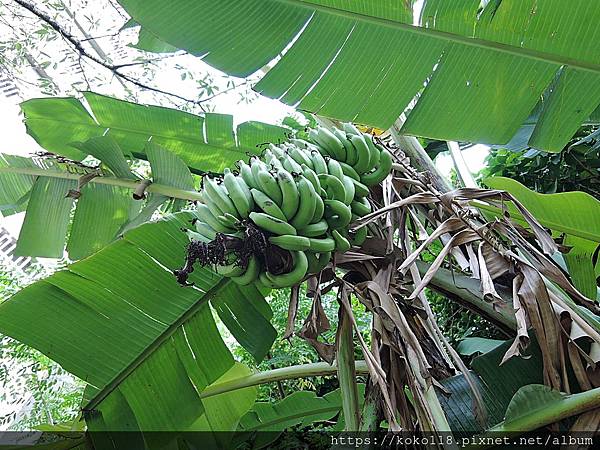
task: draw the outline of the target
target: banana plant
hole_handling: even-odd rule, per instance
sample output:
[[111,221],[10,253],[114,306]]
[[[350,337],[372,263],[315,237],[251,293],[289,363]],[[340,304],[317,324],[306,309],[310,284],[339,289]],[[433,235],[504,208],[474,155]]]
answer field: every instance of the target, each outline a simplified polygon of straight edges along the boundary
[[[398,149],[382,141],[388,150],[379,150],[380,163],[385,152],[398,156],[392,177],[372,182],[373,190],[365,189],[370,201],[383,207],[355,217],[353,228],[369,226],[370,238],[350,253],[347,245],[336,253],[335,265],[346,273],[341,279],[327,267],[318,268],[319,277],[327,277],[338,290],[340,312],[335,357],[340,385],[340,398],[346,426],[351,431],[362,428],[361,403],[355,376],[361,365],[353,360],[354,330],[358,332],[349,298],[354,295],[378,318],[373,323],[373,336],[385,336],[378,343],[378,358],[357,333],[370,383],[367,387],[383,396],[373,423],[387,420],[391,430],[417,423],[426,431],[452,431],[448,410],[427,377],[447,378],[460,371],[475,404],[475,419],[484,421],[484,395],[477,389],[478,383],[440,332],[421,292],[426,285],[453,293],[489,319],[501,324],[516,337],[502,349],[502,363],[522,354],[535,332],[543,362],[537,373],[555,390],[570,390],[565,359],[558,358],[559,351],[567,351],[580,389],[590,391],[592,382],[582,363],[595,357],[579,346],[558,347],[584,337],[599,345],[600,337],[596,305],[574,288],[547,256],[555,251],[555,244],[540,223],[513,197],[504,191],[464,189],[442,194],[427,187],[428,180],[408,165]],[[255,284],[242,288],[204,268],[187,267],[187,278],[195,285],[181,288],[172,273],[185,261],[188,236],[180,229],[189,227],[190,212],[126,231],[121,239],[92,256],[24,290],[0,306],[0,330],[43,351],[89,383],[83,408],[89,430],[233,430],[252,403],[249,380],[275,381],[276,376],[248,376],[245,382],[238,379],[247,375],[247,369],[234,363],[219,334],[202,335],[214,329],[209,303],[241,345],[261,361],[275,336],[268,337],[270,311]],[[475,201],[494,206],[501,201],[512,201],[531,232],[517,231],[507,215],[491,222],[464,210],[466,202]],[[327,357],[327,345],[318,342],[319,332],[328,326],[318,312],[322,280],[316,282],[313,311],[300,333]],[[444,288],[442,263],[451,252],[458,262],[467,261],[461,271],[472,275],[474,301],[451,273]],[[429,244],[445,235],[450,237],[434,262],[422,270],[416,260]],[[499,280],[515,272],[513,293],[506,296]],[[232,393],[232,389],[249,395],[243,400],[206,399]],[[93,329],[94,337],[74,351],[73,335],[82,337]],[[218,403],[235,405],[227,418],[211,409]],[[332,155],[326,165],[332,173],[345,174]],[[271,222],[254,221],[256,225],[281,235]],[[556,316],[571,334],[560,340]],[[412,223],[409,229],[396,213],[402,207]],[[565,291],[556,291],[544,283],[542,273]],[[417,228],[425,234],[419,245],[411,245]],[[428,231],[420,221],[421,214],[436,225]],[[230,361],[217,373],[211,372],[216,361]],[[404,233],[404,244],[392,235],[397,229]],[[121,349],[123,340],[142,346]],[[179,388],[156,392],[163,383]],[[45,313],[32,318],[32,305]],[[366,180],[380,170],[375,168],[360,179]],[[293,226],[281,220],[272,223],[284,228]],[[252,167],[260,170],[260,158],[254,158]],[[202,195],[217,190],[208,183]],[[208,322],[195,323],[201,311]],[[273,175],[257,173],[256,181]],[[391,259],[384,257],[395,252],[402,257]],[[52,308],[57,301],[70,308]],[[74,328],[55,324],[77,322]],[[340,219],[339,215],[331,215],[328,224]],[[97,360],[84,357],[87,353],[97,354]],[[310,197],[312,218],[316,200]],[[394,403],[405,412],[398,416]],[[354,136],[363,136],[348,125]],[[519,249],[503,248],[506,242]],[[314,373],[305,367],[303,375]],[[386,253],[391,241],[392,253]]]

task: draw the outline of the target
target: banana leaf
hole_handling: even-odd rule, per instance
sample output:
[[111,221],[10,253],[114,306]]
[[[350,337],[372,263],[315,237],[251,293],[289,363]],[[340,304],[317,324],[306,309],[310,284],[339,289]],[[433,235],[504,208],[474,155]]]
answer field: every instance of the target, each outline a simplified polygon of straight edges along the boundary
[[[27,209],[15,251],[15,255],[57,258],[63,257],[67,240],[66,249],[71,260],[82,259],[106,246],[125,230],[142,221],[147,220],[156,209],[168,200],[168,195],[150,194],[147,202],[134,200],[132,194],[140,179],[133,175],[118,144],[109,135],[89,139],[79,146],[102,161],[109,170],[100,173],[96,170],[68,164],[0,154],[0,204],[14,212]],[[175,196],[187,195],[187,199],[196,198],[195,182],[188,168],[180,158],[158,145],[149,142],[146,146],[154,183],[153,191],[161,184],[165,193]],[[178,200],[170,207],[173,212],[185,206],[185,200]]]
[[[223,321],[231,320],[239,323],[232,335],[259,361],[263,359],[277,334],[269,321],[271,312],[261,293],[252,286],[241,289],[206,268],[197,268],[189,279],[196,284],[192,287],[181,287],[171,271],[183,265],[188,237],[181,229],[189,226],[190,213],[178,213],[156,222],[143,225],[125,233],[123,237],[94,255],[27,287],[0,305],[0,332],[37,349],[56,361],[64,368],[87,383],[83,405],[84,417],[90,431],[137,431],[129,437],[140,439],[139,431],[173,431],[208,430],[237,427],[237,421],[251,406],[255,392],[241,390],[239,396],[225,402],[215,397],[209,402],[200,398],[199,393],[210,384],[247,373],[243,366],[236,365],[216,326],[211,304],[222,303],[230,314]],[[212,416],[222,418],[220,422],[203,419],[207,411],[216,409]],[[235,305],[235,297],[245,304],[243,314]],[[230,402],[241,405],[240,409],[232,408]]]
[[84,97],[93,116],[86,109],[80,101],[73,97],[33,99],[21,104],[28,133],[46,150],[69,158],[81,160],[89,153],[77,145],[97,136],[111,136],[125,154],[147,160],[146,145],[149,139],[181,158],[193,173],[215,172],[219,173],[239,159],[247,157],[245,152],[261,153],[257,145],[266,142],[275,142],[284,139],[287,128],[253,121],[241,123],[234,128],[232,115],[211,113],[199,116],[173,109],[132,103],[86,91]]
[[[175,0],[167,4],[159,0],[119,0],[121,4],[137,23],[163,41],[201,57],[209,64],[234,76],[245,77],[276,61],[253,89],[264,95],[321,115],[341,120],[350,120],[384,129],[388,128],[416,97],[416,104],[410,111],[402,129],[404,133],[438,139],[499,144],[507,144],[539,104],[540,114],[528,144],[536,148],[559,152],[579,127],[600,104],[600,57],[593,46],[599,37],[600,7],[586,0],[561,1],[511,0],[484,2],[477,0],[427,0],[423,2],[383,0],[352,2],[341,0],[225,0],[220,2]],[[418,26],[413,26],[414,6],[421,7]]]

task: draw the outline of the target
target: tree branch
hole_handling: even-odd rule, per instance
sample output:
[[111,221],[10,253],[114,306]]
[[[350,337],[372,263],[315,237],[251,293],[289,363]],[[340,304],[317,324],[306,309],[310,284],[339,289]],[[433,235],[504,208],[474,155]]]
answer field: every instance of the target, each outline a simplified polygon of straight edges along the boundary
[[55,20],[47,14],[39,9],[34,5],[24,0],[12,0],[16,3],[46,23],[66,40],[80,55],[109,70],[117,77],[130,83],[142,89],[152,91],[164,95],[176,98],[185,102],[200,106],[202,108],[202,103],[208,100],[194,100],[180,95],[147,85],[121,71],[122,68],[129,65],[114,65],[93,55],[86,50],[80,41],[63,27]]

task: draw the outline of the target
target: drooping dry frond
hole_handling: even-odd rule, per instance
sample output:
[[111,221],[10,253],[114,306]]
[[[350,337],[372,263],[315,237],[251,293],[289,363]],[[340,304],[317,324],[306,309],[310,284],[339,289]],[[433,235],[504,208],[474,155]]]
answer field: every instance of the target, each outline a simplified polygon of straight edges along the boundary
[[[383,414],[394,429],[443,430],[448,424],[439,412],[434,390],[440,380],[459,372],[463,372],[473,392],[474,410],[481,421],[486,417],[483,401],[460,358],[443,337],[423,292],[442,267],[478,280],[483,295],[481,301],[489,303],[493,312],[512,316],[514,343],[507,351],[502,362],[521,355],[530,342],[530,333],[534,333],[541,351],[545,384],[554,389],[571,392],[567,375],[568,366],[574,372],[582,390],[598,385],[597,359],[592,353],[600,347],[600,336],[575,308],[582,307],[598,313],[597,305],[583,295],[572,285],[567,274],[550,258],[555,252],[564,250],[526,208],[505,191],[468,188],[442,193],[432,186],[426,174],[419,173],[411,166],[401,150],[388,142],[384,142],[395,157],[394,172],[378,187],[372,189],[371,200],[377,209],[351,224],[354,230],[367,226],[372,237],[360,248],[335,258],[336,266],[345,270],[344,278],[339,280],[330,267],[325,270],[334,283],[354,293],[373,315],[372,343],[369,349],[361,339],[362,349],[371,372],[370,388],[379,391],[384,403]],[[419,271],[417,264],[420,256],[436,241],[442,242],[442,248],[425,271]],[[529,227],[525,228],[513,221],[506,207],[511,202]],[[480,213],[477,206],[482,204],[494,206],[500,213],[493,217]],[[587,354],[577,342],[583,336],[594,343]],[[348,297],[341,296],[341,306],[353,317]],[[307,323],[314,323],[314,311],[300,334],[310,340],[314,336],[307,336]],[[404,386],[411,390],[413,402],[406,402]],[[512,290],[512,298],[498,293]],[[476,309],[486,319],[484,309]],[[596,416],[589,416],[586,420],[596,421]]]

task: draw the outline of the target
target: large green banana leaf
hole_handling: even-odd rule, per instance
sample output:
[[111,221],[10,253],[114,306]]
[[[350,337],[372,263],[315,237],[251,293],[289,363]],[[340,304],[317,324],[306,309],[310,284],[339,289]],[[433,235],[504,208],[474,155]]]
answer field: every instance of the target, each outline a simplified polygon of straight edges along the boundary
[[[138,34],[138,41],[134,44],[130,44],[131,47],[141,50],[154,53],[168,53],[177,51],[177,48],[161,41],[151,33],[140,27]],[[121,27],[120,31],[134,27],[139,26],[134,20],[130,19]]]
[[77,145],[91,138],[107,135],[113,138],[125,154],[146,159],[145,147],[149,140],[165,148],[181,158],[193,172],[220,172],[240,158],[246,158],[246,152],[258,153],[257,144],[282,140],[287,129],[259,122],[245,122],[233,127],[233,115],[210,113],[198,116],[173,109],[136,104],[85,91],[84,96],[93,117],[76,98],[49,98],[28,100],[21,105],[28,133],[46,150],[75,159],[83,159],[88,153]]
[[487,412],[487,419],[484,425],[474,418],[470,389],[463,374],[440,381],[442,385],[448,392],[439,391],[438,395],[455,437],[459,439],[467,439],[476,433],[485,436],[497,436],[502,433],[512,433],[517,434],[535,430],[594,408],[598,406],[598,389],[580,391],[575,375],[571,370],[567,371],[571,391],[569,395],[552,389],[542,384],[543,360],[535,337],[529,345],[530,358],[513,357],[500,366],[503,356],[512,343],[508,341],[493,350],[474,359],[472,365],[475,379],[484,399]]
[[[217,423],[203,414],[206,409],[219,407],[217,403],[200,399],[199,392],[225,375],[232,377],[243,376],[246,369],[237,367],[215,324],[211,304],[226,325],[234,323],[230,333],[259,361],[263,359],[277,334],[270,323],[271,311],[262,294],[252,286],[242,288],[206,269],[196,268],[191,277],[195,287],[181,287],[171,271],[183,265],[188,237],[180,228],[189,227],[190,213],[178,213],[160,221],[143,225],[126,232],[122,238],[92,256],[27,287],[0,305],[0,332],[35,348],[56,361],[67,370],[88,383],[84,401],[84,416],[91,430],[169,430],[216,429],[225,426],[237,428],[237,422],[224,413],[213,415],[223,421]],[[244,391],[236,401],[245,406],[252,391]],[[250,407],[253,401],[238,412],[240,418]]]
[[[65,169],[57,164],[48,165],[28,158],[0,154],[0,206],[4,216],[27,209],[26,217],[17,246],[16,253],[21,255],[59,258],[63,256],[66,236],[71,216],[74,199],[65,195],[70,191],[77,188],[77,177],[73,178]],[[82,196],[77,203],[77,209],[74,216],[69,252],[72,259],[83,257],[100,248],[112,240],[120,227],[134,213],[131,194],[127,195],[127,191],[116,186],[89,184],[81,189]],[[18,173],[22,169],[36,173],[60,174],[70,178],[39,177],[29,173]],[[3,172],[6,170],[14,170],[17,172]]]
[[[440,139],[500,144],[507,143],[530,114],[544,93],[546,98],[529,144],[544,150],[559,151],[582,123],[600,103],[600,56],[595,48],[599,35],[600,5],[586,0],[510,0],[483,2],[479,0],[426,0],[422,2],[390,0],[247,0],[199,1],[119,0],[136,22],[163,41],[202,57],[209,64],[235,76],[247,77],[271,62],[276,63],[254,88],[262,94],[315,113],[342,120],[351,120],[387,129],[418,94],[418,100],[404,124],[405,133]],[[419,27],[413,25],[413,3],[423,6]]]
[[[572,247],[564,258],[574,282],[580,291],[590,298],[595,299],[597,295],[597,288],[596,277],[600,275],[600,264],[593,260],[600,246],[600,201],[584,192],[570,192],[551,194],[541,194],[531,190],[515,180],[503,177],[490,177],[483,182],[492,188],[504,190],[509,192],[529,210],[542,224],[553,230],[556,236],[564,234],[564,244]],[[516,213],[516,209],[510,208],[511,213]]]
[[[150,161],[153,183],[193,192],[195,184],[191,172],[220,171],[240,158],[245,158],[247,152],[258,153],[257,144],[284,139],[286,128],[255,122],[241,123],[234,132],[232,115],[208,114],[202,117],[167,108],[139,105],[88,92],[84,94],[93,116],[74,98],[31,99],[22,105],[28,131],[46,150],[78,160],[90,155],[100,160],[110,174],[125,181],[140,181],[131,172],[126,158],[137,157]],[[4,215],[28,209],[15,253],[21,255],[58,258],[63,257],[66,238],[68,234],[67,252],[71,260],[81,259],[104,247],[125,230],[149,220],[155,210],[169,199],[168,195],[151,195],[146,203],[132,201],[131,189],[124,189],[123,184],[107,185],[97,184],[95,179],[81,188],[80,198],[76,201],[64,194],[77,188],[77,178],[70,173],[75,167],[5,155],[0,157],[0,206]],[[17,171],[21,168],[53,170],[51,177],[38,170],[35,174]],[[182,199],[172,204],[175,211],[185,205]],[[193,193],[184,199],[193,200]],[[72,217],[73,205],[77,209]]]

